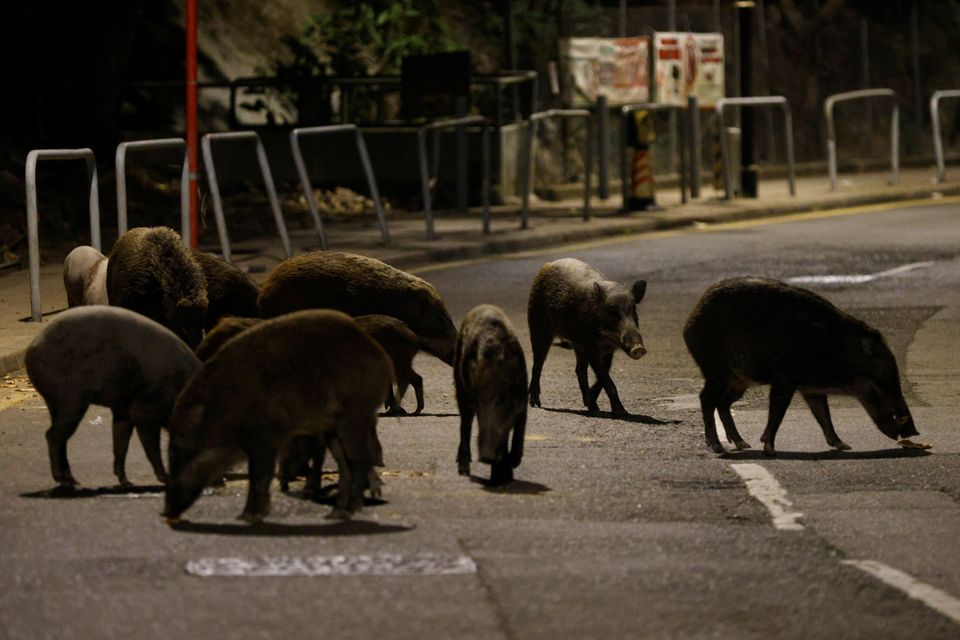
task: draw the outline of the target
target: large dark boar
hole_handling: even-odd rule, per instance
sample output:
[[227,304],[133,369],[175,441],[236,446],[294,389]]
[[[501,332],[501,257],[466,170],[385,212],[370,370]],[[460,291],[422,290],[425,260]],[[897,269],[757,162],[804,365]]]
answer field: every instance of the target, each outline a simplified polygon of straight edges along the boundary
[[141,315],[125,309],[106,306],[83,306],[61,313],[45,327],[26,350],[25,364],[32,383],[46,402],[51,415],[52,424],[46,435],[53,478],[63,487],[71,487],[77,484],[71,473],[67,455],[67,441],[72,436],[90,404],[108,406],[113,412],[114,471],[121,485],[129,485],[125,472],[125,459],[134,426],[158,480],[166,480],[160,452],[160,430],[167,422],[177,394],[200,367],[200,362],[180,339],[168,329]]
[[882,335],[876,329],[842,311],[815,293],[773,280],[754,278],[738,278],[721,281],[706,290],[690,315],[682,332],[688,349],[704,375],[705,385],[700,395],[707,445],[720,454],[724,450],[717,436],[714,412],[716,408],[731,443],[739,449],[749,448],[737,430],[729,408],[751,385],[770,384],[770,406],[767,426],[761,438],[767,455],[775,455],[775,436],[795,391],[799,391],[822,429],[828,445],[843,450],[851,448],[837,436],[829,412],[827,394],[838,393],[856,396],[883,434],[894,439],[918,434],[902,393],[897,364]]
[[253,318],[259,316],[257,301],[260,287],[249,275],[237,267],[214,255],[193,249],[191,253],[195,261],[199,264],[204,276],[208,303],[205,315],[204,330],[208,332],[215,327],[221,318],[228,316]]
[[64,262],[63,279],[68,301],[68,308],[86,305],[108,305],[106,286],[107,257],[92,247],[88,246],[78,246],[69,253]]
[[333,310],[302,311],[260,323],[229,340],[201,369],[179,396],[170,420],[169,475],[164,515],[173,522],[198,498],[204,486],[242,456],[248,457],[250,485],[242,519],[253,524],[269,514],[269,489],[278,457],[295,435],[322,437],[338,463],[340,475],[338,499],[333,515],[346,518],[362,506],[362,495],[369,482],[370,472],[380,455],[376,433],[377,409],[384,401],[393,378],[391,363],[381,347],[344,314]]
[[392,387],[387,399],[386,405],[387,415],[402,415],[406,413],[400,404],[408,387],[412,385],[415,393],[417,405],[413,415],[419,415],[424,407],[423,378],[412,369],[412,362],[419,350],[418,336],[403,322],[391,316],[373,314],[355,317],[355,320],[365,332],[376,340],[390,357],[394,370],[397,391],[395,396]]
[[[528,320],[533,353],[533,363],[530,388],[530,406],[540,406],[540,378],[543,365],[554,337],[559,336],[572,343],[576,356],[576,373],[584,404],[590,413],[598,413],[597,400],[601,389],[605,390],[615,414],[627,414],[609,373],[615,351],[620,348],[635,360],[647,354],[638,327],[636,306],[645,295],[646,281],[637,280],[629,289],[619,283],[605,279],[602,273],[577,259],[565,258],[543,265],[533,282],[528,301]],[[592,387],[588,385],[587,370],[589,364],[598,379]]]
[[323,251],[287,259],[274,270],[263,284],[258,302],[261,317],[270,318],[301,309],[316,308],[333,308],[354,316],[373,314],[387,315],[400,319],[419,337],[421,348],[452,365],[457,332],[437,290],[425,280],[394,268],[376,259],[353,254]]
[[[499,308],[491,305],[480,305],[469,312],[462,324],[457,344],[454,368],[456,396],[461,417],[460,439],[457,457],[458,471],[461,475],[470,475],[470,438],[473,419],[476,413],[478,424],[478,448],[480,461],[491,465],[490,485],[499,485],[512,480],[514,470],[522,461],[527,409],[527,374],[524,354],[510,321]],[[508,451],[508,440],[512,430],[512,440]]]
[[203,272],[176,232],[166,227],[143,227],[129,230],[118,239],[110,255],[107,270],[107,293],[110,304],[130,309],[148,317],[171,329],[194,349],[202,339],[207,302],[206,286]]

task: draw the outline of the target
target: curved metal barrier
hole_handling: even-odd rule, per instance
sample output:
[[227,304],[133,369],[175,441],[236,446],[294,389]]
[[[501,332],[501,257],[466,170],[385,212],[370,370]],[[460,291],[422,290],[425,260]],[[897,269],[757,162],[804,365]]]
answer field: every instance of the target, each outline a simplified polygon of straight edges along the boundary
[[[622,211],[627,213],[627,205],[630,195],[630,174],[626,150],[628,146],[627,135],[627,126],[629,115],[636,111],[681,111],[685,109],[679,105],[654,103],[632,103],[621,107],[621,134],[620,155]],[[684,140],[679,146],[680,152],[680,161],[679,184],[682,204],[687,202],[685,149],[687,145],[685,141],[690,139],[690,124],[689,119],[683,119],[682,135]]]
[[829,172],[831,185],[831,190],[835,190],[837,185],[837,164],[836,137],[833,116],[833,106],[839,102],[861,99],[878,98],[892,98],[891,125],[891,163],[892,169],[891,184],[899,183],[899,109],[897,95],[894,90],[887,88],[878,88],[853,91],[835,94],[827,97],[824,103],[824,112],[827,128],[827,145]]
[[181,138],[166,138],[137,141],[124,142],[118,145],[115,155],[115,161],[117,200],[118,235],[124,234],[128,228],[126,177],[126,158],[128,150],[152,150],[183,149],[184,153],[180,181],[181,225],[181,237],[185,245],[189,247],[190,243],[189,180],[189,165],[185,141]]
[[265,150],[258,134],[252,131],[241,131],[239,132],[209,133],[204,135],[201,140],[202,151],[209,187],[211,192],[223,259],[229,262],[231,258],[231,248],[224,217],[221,197],[211,147],[212,141],[233,140],[253,140],[256,145],[256,152],[261,172],[277,228],[286,257],[292,257],[291,247]]
[[939,112],[939,104],[941,100],[960,98],[960,90],[941,90],[934,92],[930,100],[930,111],[933,134],[933,139],[935,155],[935,159],[937,167],[937,182],[942,184],[945,180],[945,164],[940,121]]
[[588,220],[590,216],[590,202],[593,147],[591,135],[593,113],[586,109],[550,109],[531,114],[528,120],[527,129],[527,139],[525,149],[525,164],[523,200],[521,218],[521,229],[529,229],[529,202],[533,184],[534,164],[534,149],[537,123],[541,120],[549,118],[575,118],[582,117],[587,119],[586,153],[585,162],[584,195],[583,220]]
[[40,292],[38,220],[38,202],[36,178],[37,163],[41,160],[67,160],[82,159],[86,162],[89,184],[89,196],[88,200],[90,223],[91,244],[96,250],[101,251],[98,175],[94,152],[88,148],[79,149],[38,149],[30,151],[27,156],[25,166],[25,184],[27,211],[27,223],[31,312],[31,321],[40,322],[42,318]]
[[759,107],[778,106],[782,108],[784,115],[784,132],[788,169],[788,181],[790,196],[796,196],[796,187],[794,153],[791,109],[788,100],[783,96],[753,96],[755,97],[723,98],[717,101],[714,107],[717,115],[720,133],[725,195],[726,200],[733,198],[732,173],[734,169],[731,165],[724,118],[724,109],[729,106],[746,107]]
[[354,132],[357,149],[375,208],[381,232],[382,241],[384,245],[390,245],[389,231],[387,226],[376,180],[362,133],[355,124],[343,124],[297,128],[292,130],[289,137],[292,153],[310,213],[313,218],[322,250],[328,249],[322,221],[313,192],[309,175],[303,159],[299,138],[309,136],[319,136]]
[[[488,119],[483,116],[467,116],[425,124],[417,129],[417,145],[423,204],[426,217],[426,240],[433,240],[437,238],[435,231],[430,186],[431,181],[426,144],[427,133],[431,131],[438,132],[443,129],[463,127],[470,125],[481,125],[482,159],[482,171],[483,233],[487,235],[490,231],[490,194],[490,146],[489,141],[490,127]],[[439,158],[439,137],[435,133],[434,144],[434,176],[438,176]]]

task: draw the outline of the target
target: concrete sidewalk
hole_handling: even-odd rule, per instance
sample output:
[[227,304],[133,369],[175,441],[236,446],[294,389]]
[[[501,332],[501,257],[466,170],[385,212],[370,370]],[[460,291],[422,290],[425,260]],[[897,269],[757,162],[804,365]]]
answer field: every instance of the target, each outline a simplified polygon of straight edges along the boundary
[[[538,201],[532,204],[529,229],[521,231],[519,206],[502,206],[493,208],[491,234],[482,235],[480,209],[473,209],[466,215],[439,212],[435,218],[438,240],[426,241],[424,216],[420,212],[396,213],[390,217],[391,246],[383,247],[375,220],[370,216],[356,221],[326,223],[328,248],[371,256],[407,270],[425,265],[563,245],[569,243],[683,227],[863,205],[960,195],[960,173],[943,184],[935,184],[933,168],[904,170],[898,185],[888,185],[889,172],[842,175],[837,191],[831,191],[826,176],[801,177],[797,182],[797,196],[789,196],[786,179],[761,180],[759,199],[722,200],[708,185],[698,200],[681,205],[678,189],[666,187],[656,195],[662,211],[619,214],[619,194],[606,201],[592,199],[593,217],[585,223],[581,218],[581,199],[558,202]],[[43,325],[30,321],[29,274],[24,270],[0,276],[0,376],[22,367],[24,350]],[[261,241],[233,245],[235,263],[248,265],[259,280],[284,257],[277,238],[267,237]],[[66,296],[62,282],[62,264],[48,264],[41,268],[42,311],[45,315],[66,308]],[[290,234],[297,253],[318,248],[315,233],[303,231]]]

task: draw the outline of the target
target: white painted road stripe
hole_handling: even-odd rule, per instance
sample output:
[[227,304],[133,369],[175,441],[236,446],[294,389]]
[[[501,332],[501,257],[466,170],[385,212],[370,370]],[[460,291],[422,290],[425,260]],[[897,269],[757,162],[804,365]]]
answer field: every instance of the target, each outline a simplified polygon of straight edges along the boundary
[[910,575],[880,562],[872,560],[846,560],[842,562],[872,575],[883,582],[900,590],[910,597],[918,600],[954,621],[960,624],[960,600],[937,588],[919,581]]
[[796,521],[803,517],[803,512],[793,511],[793,506],[787,496],[785,491],[773,475],[761,465],[753,463],[737,463],[730,466],[743,479],[750,494],[767,507],[771,514],[774,527],[780,530],[800,531],[805,527]]
[[787,278],[787,282],[794,284],[861,284],[873,281],[881,278],[893,276],[908,272],[916,269],[925,268],[935,264],[932,260],[904,265],[872,274],[826,275],[806,275]]
[[186,572],[191,575],[203,577],[221,576],[266,577],[374,575],[378,576],[471,574],[476,572],[476,566],[473,560],[465,555],[455,556],[429,553],[407,555],[395,554],[316,556],[267,556],[256,558],[227,557],[221,558],[203,558],[186,562]]

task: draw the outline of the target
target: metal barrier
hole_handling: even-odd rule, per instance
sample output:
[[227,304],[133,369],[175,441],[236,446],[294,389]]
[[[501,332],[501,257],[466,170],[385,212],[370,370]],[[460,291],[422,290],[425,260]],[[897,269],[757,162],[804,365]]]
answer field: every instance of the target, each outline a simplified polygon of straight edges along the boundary
[[89,147],[79,149],[39,149],[30,151],[27,156],[25,167],[25,186],[27,205],[27,222],[31,311],[31,321],[40,322],[42,318],[40,292],[38,220],[38,202],[36,178],[36,165],[39,160],[64,160],[83,159],[86,164],[89,182],[89,196],[88,200],[90,223],[91,245],[100,252],[101,247],[98,176],[95,155]]
[[[627,140],[628,120],[630,114],[636,111],[682,111],[683,107],[677,105],[654,103],[635,103],[621,106],[621,139],[620,150],[622,211],[626,213],[629,199],[631,182],[629,165],[626,150],[629,145]],[[680,165],[679,180],[681,199],[682,204],[687,202],[686,188],[685,153],[684,148],[688,145],[680,144]],[[685,140],[690,138],[689,121],[684,119],[682,135]]]
[[186,246],[190,246],[189,175],[189,166],[185,141],[181,138],[168,138],[126,142],[119,144],[116,150],[115,161],[117,200],[118,235],[125,233],[128,227],[126,178],[126,157],[128,149],[145,150],[183,149],[184,153],[180,181],[181,227],[181,233],[182,241]]
[[892,168],[891,185],[899,182],[899,110],[896,91],[888,88],[879,88],[846,92],[832,95],[827,97],[824,103],[824,111],[827,128],[827,145],[829,172],[831,185],[831,190],[835,190],[837,185],[837,164],[836,137],[833,116],[833,108],[836,103],[845,101],[880,97],[885,98],[892,98],[891,125],[891,164]]
[[209,187],[211,192],[223,259],[229,262],[231,258],[231,249],[226,227],[221,197],[211,149],[211,142],[217,140],[254,140],[256,144],[256,153],[273,214],[286,257],[292,257],[291,246],[282,214],[267,157],[261,141],[257,133],[249,130],[239,132],[209,133],[203,136],[201,140],[202,151]]
[[720,134],[725,194],[726,199],[732,199],[732,175],[733,169],[731,165],[727,137],[725,133],[724,110],[726,106],[753,107],[779,106],[783,109],[784,117],[784,131],[786,152],[788,167],[788,181],[790,196],[796,196],[796,187],[792,119],[791,110],[788,100],[782,96],[754,96],[756,97],[724,98],[717,101],[714,107],[717,115]]
[[374,205],[378,220],[384,245],[390,245],[390,237],[382,206],[377,184],[362,133],[356,125],[352,124],[320,126],[298,128],[292,130],[289,137],[294,160],[311,215],[313,217],[322,249],[327,250],[327,244],[322,222],[313,192],[310,179],[303,158],[300,143],[300,138],[306,136],[317,136],[351,132],[355,134],[356,145]]
[[942,184],[945,180],[945,164],[939,113],[939,104],[941,100],[960,98],[960,90],[938,90],[931,95],[930,104],[930,111],[933,134],[933,138],[935,157],[937,168],[937,182]]
[[[487,235],[490,231],[490,150],[489,139],[490,127],[488,119],[483,116],[467,116],[463,117],[434,122],[419,127],[417,131],[417,143],[419,167],[424,210],[426,215],[426,240],[436,240],[430,189],[430,175],[426,145],[427,132],[433,131],[438,132],[443,129],[462,127],[473,124],[481,125],[482,153],[482,181],[483,233]],[[439,137],[434,137],[434,176],[438,175],[439,161]]]
[[586,109],[551,109],[531,114],[527,126],[527,139],[525,149],[526,157],[525,161],[524,184],[521,219],[521,229],[529,229],[529,201],[533,186],[534,162],[534,149],[537,124],[540,120],[557,117],[562,118],[586,118],[587,124],[586,146],[584,180],[584,194],[583,221],[589,220],[590,214],[590,207],[593,142],[591,135],[593,115],[591,111]]

